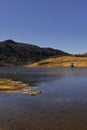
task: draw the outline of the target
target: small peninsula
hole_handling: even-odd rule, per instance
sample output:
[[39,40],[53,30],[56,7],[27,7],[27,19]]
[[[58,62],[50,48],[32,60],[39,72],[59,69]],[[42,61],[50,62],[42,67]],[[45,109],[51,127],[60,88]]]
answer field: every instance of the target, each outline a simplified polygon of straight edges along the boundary
[[19,82],[11,80],[12,79],[6,79],[0,78],[0,91],[12,91],[21,90],[26,88],[26,85],[19,81]]

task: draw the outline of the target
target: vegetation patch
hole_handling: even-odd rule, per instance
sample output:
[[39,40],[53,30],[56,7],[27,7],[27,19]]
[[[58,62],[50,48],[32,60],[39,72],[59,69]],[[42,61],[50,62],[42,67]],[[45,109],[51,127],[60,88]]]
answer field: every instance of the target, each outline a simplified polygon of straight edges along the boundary
[[8,79],[0,79],[0,91],[8,91],[21,90],[27,87],[27,86],[20,81],[19,82]]

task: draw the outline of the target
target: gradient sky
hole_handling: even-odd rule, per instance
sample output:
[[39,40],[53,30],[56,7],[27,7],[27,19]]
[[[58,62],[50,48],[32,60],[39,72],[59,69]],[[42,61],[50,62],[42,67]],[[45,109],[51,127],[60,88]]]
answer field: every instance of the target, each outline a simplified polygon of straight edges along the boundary
[[87,52],[87,0],[0,0],[0,41],[2,41],[8,39],[12,39],[19,42],[22,42],[34,44],[43,47],[50,47],[63,50],[70,53],[83,53]]

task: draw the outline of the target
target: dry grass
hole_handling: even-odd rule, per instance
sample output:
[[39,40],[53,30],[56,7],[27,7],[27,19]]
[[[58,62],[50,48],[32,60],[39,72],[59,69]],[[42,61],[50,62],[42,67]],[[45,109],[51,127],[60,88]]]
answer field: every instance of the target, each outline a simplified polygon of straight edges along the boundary
[[20,82],[18,82],[6,79],[0,79],[0,91],[4,91],[15,90],[20,90],[26,88],[26,85],[25,85]]
[[72,62],[74,62],[74,66],[77,67],[87,67],[87,57],[82,57],[68,56],[60,56],[62,57],[50,58],[39,62],[29,65],[26,66],[29,67],[69,67],[70,66],[70,62],[74,61]]

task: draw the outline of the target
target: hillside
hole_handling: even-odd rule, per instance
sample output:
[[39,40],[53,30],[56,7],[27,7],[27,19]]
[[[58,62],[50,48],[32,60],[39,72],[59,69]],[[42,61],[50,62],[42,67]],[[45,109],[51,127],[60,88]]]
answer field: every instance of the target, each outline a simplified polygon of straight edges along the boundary
[[62,57],[49,58],[45,60],[40,61],[36,63],[29,65],[26,66],[28,67],[69,67],[71,62],[74,62],[75,67],[87,67],[87,57],[83,57],[69,56],[60,56]]
[[0,43],[0,66],[8,66],[19,65],[23,65],[33,63],[38,61],[44,59],[51,57],[56,56],[68,55],[68,53],[63,52],[63,51],[50,48],[42,48],[38,46],[30,44],[24,43],[14,42],[16,41],[10,40],[6,40],[1,42]]

